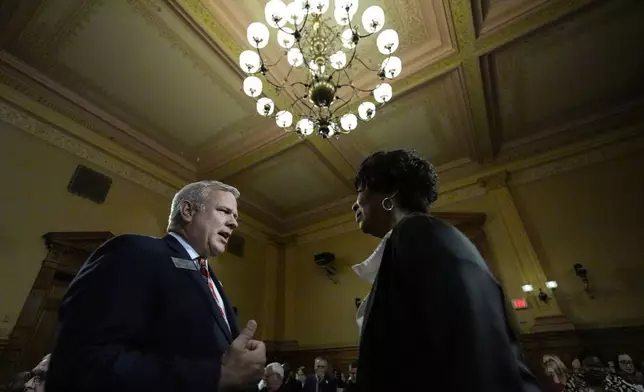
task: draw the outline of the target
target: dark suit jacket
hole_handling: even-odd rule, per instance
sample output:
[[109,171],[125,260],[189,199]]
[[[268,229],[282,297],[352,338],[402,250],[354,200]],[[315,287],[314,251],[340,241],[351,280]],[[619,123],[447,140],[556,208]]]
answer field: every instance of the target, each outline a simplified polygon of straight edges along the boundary
[[386,245],[384,255],[366,307],[359,352],[358,390],[362,392],[393,391],[505,392],[540,391],[536,379],[523,362],[517,338],[511,329],[505,312],[504,297],[501,286],[491,275],[485,262],[473,244],[455,228],[426,214],[410,214],[395,227]]
[[111,239],[96,250],[89,258],[71,284],[63,300],[59,314],[59,326],[46,382],[48,392],[124,392],[217,391],[222,355],[238,333],[235,315],[217,279],[212,275],[218,290],[223,298],[230,329],[226,325],[205,280],[197,269],[178,268],[172,258],[190,260],[188,254],[178,241],[168,234],[162,239],[136,235],[123,235]]
[[304,385],[303,390],[305,392],[337,392],[335,380],[331,379],[329,376],[325,376],[324,380],[319,384],[319,388],[316,390],[317,379],[314,374],[313,376],[308,377]]

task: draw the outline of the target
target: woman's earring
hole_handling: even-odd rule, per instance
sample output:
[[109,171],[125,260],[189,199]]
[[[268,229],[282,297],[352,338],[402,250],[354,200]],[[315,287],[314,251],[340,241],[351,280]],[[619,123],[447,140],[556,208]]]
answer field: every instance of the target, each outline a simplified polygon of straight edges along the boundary
[[385,197],[382,201],[382,203],[381,204],[383,209],[387,211],[391,211],[394,207],[394,204],[391,198]]

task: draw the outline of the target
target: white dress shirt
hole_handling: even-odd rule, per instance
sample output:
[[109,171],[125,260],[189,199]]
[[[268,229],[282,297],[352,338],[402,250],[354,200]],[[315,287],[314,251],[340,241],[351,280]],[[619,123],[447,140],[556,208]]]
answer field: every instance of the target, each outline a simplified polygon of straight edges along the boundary
[[[380,265],[382,261],[387,240],[392,235],[390,230],[382,239],[380,243],[371,255],[361,263],[353,266],[352,268],[357,275],[362,279],[372,284],[372,286],[378,273]],[[361,303],[356,314],[356,322],[361,333],[369,294],[368,294]]]
[[[187,241],[178,234],[173,232],[168,233],[179,241],[179,242],[187,252],[190,257],[197,268],[198,272],[200,270],[200,266],[198,260],[201,257]],[[217,305],[221,308],[224,319],[229,328],[230,328],[225,309],[223,300],[209,272],[208,277],[209,284],[212,284],[216,298]]]

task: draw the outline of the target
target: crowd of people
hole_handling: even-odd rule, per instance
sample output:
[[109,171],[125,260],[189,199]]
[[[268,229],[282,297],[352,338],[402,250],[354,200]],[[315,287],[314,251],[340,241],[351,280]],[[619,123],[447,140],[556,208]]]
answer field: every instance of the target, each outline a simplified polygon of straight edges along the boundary
[[573,359],[570,370],[558,356],[552,354],[543,356],[543,367],[548,380],[547,387],[548,392],[644,392],[644,360],[639,371],[636,367],[630,355],[623,353],[617,356],[617,367],[613,358],[604,363],[597,355],[587,355],[581,360],[577,358]]
[[288,363],[282,363],[274,362],[267,365],[265,369],[264,376],[258,386],[258,390],[262,392],[355,392],[358,368],[358,361],[352,361],[345,373],[338,369],[329,370],[328,362],[323,358],[319,357],[314,360],[314,370],[311,375],[304,366],[298,368],[294,371]]

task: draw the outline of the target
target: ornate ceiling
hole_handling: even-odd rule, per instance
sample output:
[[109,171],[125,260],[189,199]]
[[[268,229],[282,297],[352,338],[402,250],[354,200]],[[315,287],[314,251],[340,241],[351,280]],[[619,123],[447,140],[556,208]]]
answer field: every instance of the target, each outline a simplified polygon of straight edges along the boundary
[[[378,112],[373,122],[362,124],[351,135],[328,141],[314,136],[303,140],[276,127],[273,121],[255,115],[255,104],[241,92],[242,74],[237,65],[238,54],[246,48],[246,25],[263,18],[263,0],[1,0],[0,83],[71,119],[91,132],[75,135],[98,147],[113,142],[158,168],[175,182],[218,178],[241,189],[243,211],[279,233],[288,233],[300,227],[347,211],[353,197],[352,178],[361,159],[376,150],[411,146],[437,165],[444,186],[497,165],[601,134],[641,119],[644,107],[644,53],[637,44],[644,35],[644,3],[640,0],[360,0],[360,11],[375,3],[385,8],[387,24],[400,32],[403,73],[393,84],[394,100]],[[358,74],[358,82],[375,83],[370,74]]]

